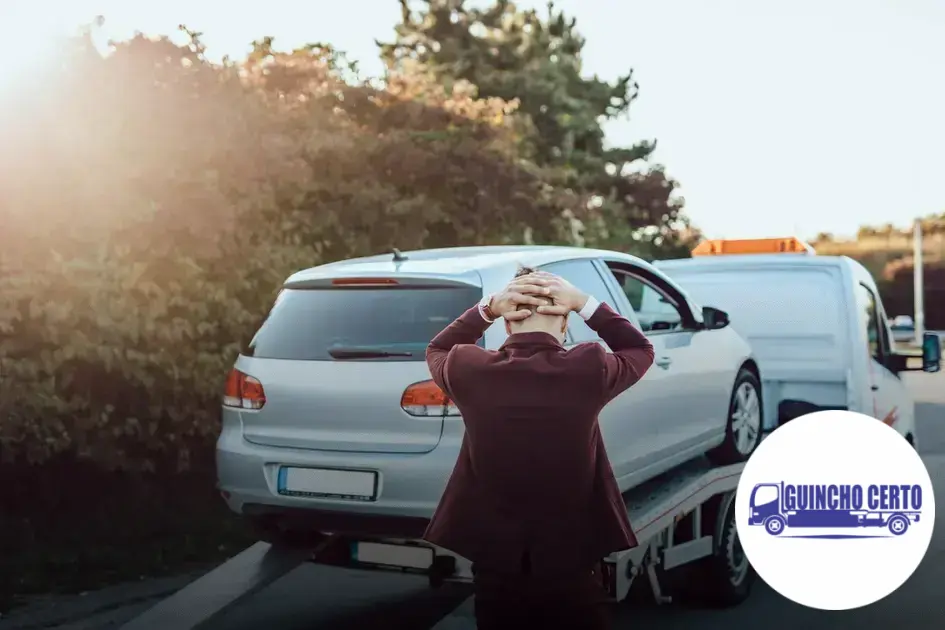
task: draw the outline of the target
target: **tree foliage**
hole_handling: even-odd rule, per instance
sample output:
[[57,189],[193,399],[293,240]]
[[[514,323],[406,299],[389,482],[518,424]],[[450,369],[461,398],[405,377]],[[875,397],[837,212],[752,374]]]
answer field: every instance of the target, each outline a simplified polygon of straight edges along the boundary
[[[680,204],[672,199],[674,184],[657,167],[620,172],[649,156],[649,143],[626,150],[606,149],[598,119],[624,113],[636,91],[630,75],[613,84],[580,76],[581,39],[560,13],[544,21],[502,2],[486,12],[465,14],[519,38],[507,41],[497,35],[459,41],[463,29],[436,36],[446,46],[458,47],[454,55],[400,54],[381,83],[360,80],[356,65],[326,43],[281,52],[267,36],[255,42],[246,60],[211,63],[198,34],[181,27],[187,43],[139,35],[100,53],[88,32],[65,43],[57,60],[0,106],[0,169],[0,424],[0,459],[42,462],[58,454],[77,455],[113,468],[153,469],[168,462],[185,469],[196,449],[205,454],[218,430],[219,399],[225,374],[266,313],[282,280],[293,271],[330,261],[393,250],[483,244],[546,243],[605,246],[645,253],[679,242]],[[446,82],[443,59],[463,60]]]
[[0,205],[0,456],[38,462],[58,453],[74,453],[112,467],[151,467],[169,458],[185,468],[194,449],[211,443],[216,433],[223,376],[264,315],[281,281],[292,271],[329,261],[391,250],[459,245],[573,241],[568,211],[583,205],[577,194],[555,184],[543,166],[522,156],[515,101],[479,97],[471,83],[457,82],[447,90],[418,65],[403,64],[380,88],[355,79],[355,68],[329,46],[311,46],[285,53],[274,51],[271,38],[260,39],[245,62],[210,63],[195,32],[187,45],[138,36],[101,55],[85,36],[69,43],[54,68],[2,108]]
[[476,85],[483,96],[519,101],[519,112],[533,132],[522,138],[528,156],[540,165],[554,167],[560,185],[579,191],[589,204],[582,211],[587,222],[605,222],[609,229],[593,233],[600,244],[655,257],[686,256],[698,234],[691,229],[674,181],[660,168],[649,163],[656,142],[642,142],[627,148],[606,146],[602,122],[626,115],[639,92],[631,71],[612,82],[583,75],[582,54],[585,43],[573,20],[549,3],[545,14],[518,9],[511,0],[495,0],[484,8],[473,7],[463,0],[400,0],[402,15],[395,42],[379,44],[386,61],[395,68],[407,60],[417,60],[431,68],[445,85],[464,80]]

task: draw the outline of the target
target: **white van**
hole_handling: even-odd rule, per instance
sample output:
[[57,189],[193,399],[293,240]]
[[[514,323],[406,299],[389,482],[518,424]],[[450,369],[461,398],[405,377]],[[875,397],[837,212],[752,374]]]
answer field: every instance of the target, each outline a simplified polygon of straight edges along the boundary
[[[733,241],[707,241],[694,250],[692,259],[660,261],[654,264],[681,285],[697,303],[712,305],[728,313],[732,327],[750,342],[760,369],[764,394],[766,431],[803,414],[821,410],[842,409],[872,415],[893,427],[915,446],[916,442],[914,403],[900,376],[901,372],[920,370],[935,372],[940,369],[941,347],[932,334],[924,341],[921,363],[919,357],[895,352],[891,331],[874,279],[861,264],[845,256],[817,256],[810,246],[794,238]],[[654,294],[644,309],[654,317],[663,309]]]

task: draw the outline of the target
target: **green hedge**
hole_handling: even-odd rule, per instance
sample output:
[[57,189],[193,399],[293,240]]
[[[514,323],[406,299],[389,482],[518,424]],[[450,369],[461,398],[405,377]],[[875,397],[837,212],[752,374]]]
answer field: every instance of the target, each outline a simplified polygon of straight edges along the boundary
[[5,111],[0,167],[9,174],[0,184],[0,451],[3,461],[43,462],[60,453],[92,460],[109,469],[189,468],[194,451],[212,442],[217,430],[219,398],[225,373],[266,312],[281,281],[292,271],[333,260],[392,250],[453,245],[522,242],[570,242],[573,223],[563,212],[582,203],[518,153],[522,131],[509,102],[477,98],[472,86],[458,84],[446,91],[417,68],[405,68],[380,88],[344,80],[347,70],[333,50],[315,47],[279,55],[262,42],[244,64],[212,64],[204,58],[198,41],[187,47],[137,37],[103,57],[83,39],[61,58],[61,67]]

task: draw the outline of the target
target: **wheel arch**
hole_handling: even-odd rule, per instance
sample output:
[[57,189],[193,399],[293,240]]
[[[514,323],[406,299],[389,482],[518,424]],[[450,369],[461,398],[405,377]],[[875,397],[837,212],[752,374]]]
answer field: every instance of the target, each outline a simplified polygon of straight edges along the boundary
[[760,369],[755,359],[750,357],[745,359],[739,367],[739,371],[746,370],[752,373],[758,380],[759,388],[762,388]]

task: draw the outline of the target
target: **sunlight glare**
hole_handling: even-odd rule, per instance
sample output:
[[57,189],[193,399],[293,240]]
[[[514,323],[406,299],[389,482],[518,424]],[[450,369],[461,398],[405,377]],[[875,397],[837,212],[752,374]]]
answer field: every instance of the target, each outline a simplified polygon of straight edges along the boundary
[[23,3],[12,6],[8,4],[0,9],[0,101],[7,92],[25,86],[53,62],[59,45],[68,32],[61,23],[40,7]]

